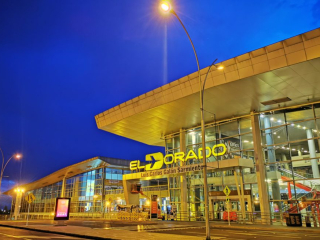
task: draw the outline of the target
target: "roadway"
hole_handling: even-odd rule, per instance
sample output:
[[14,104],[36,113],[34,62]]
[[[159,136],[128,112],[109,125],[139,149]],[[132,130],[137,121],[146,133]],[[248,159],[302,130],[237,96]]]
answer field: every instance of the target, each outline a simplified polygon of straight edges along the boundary
[[19,229],[12,228],[0,227],[0,239],[3,240],[10,240],[15,239],[15,240],[19,239],[24,240],[39,240],[43,239],[54,240],[82,240],[85,238],[78,238],[72,237],[56,234],[46,233],[34,231]]
[[[297,240],[302,239],[307,240],[315,240],[320,238],[318,233],[313,233],[307,234],[309,233],[290,232],[270,231],[249,230],[223,229],[215,229],[210,230],[212,240],[220,239],[221,240],[238,240],[242,239],[251,240],[271,240],[269,239],[276,240],[285,240],[283,239],[292,240]],[[205,237],[205,228],[194,228],[192,229],[181,229],[171,230],[153,231],[151,232],[158,233],[162,233],[176,235],[181,235],[172,238],[175,239],[183,239],[182,235],[192,236]]]

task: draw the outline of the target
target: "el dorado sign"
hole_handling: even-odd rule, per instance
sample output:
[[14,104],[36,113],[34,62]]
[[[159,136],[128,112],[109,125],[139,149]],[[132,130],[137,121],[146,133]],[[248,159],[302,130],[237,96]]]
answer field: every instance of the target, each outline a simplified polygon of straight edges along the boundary
[[[184,162],[188,161],[190,159],[203,159],[202,152],[202,148],[197,149],[199,150],[197,155],[195,151],[191,150],[187,153],[187,155],[183,152],[179,152],[172,154],[168,154],[164,156],[161,152],[146,155],[145,161],[151,161],[155,160],[155,162],[153,163],[146,164],[145,166],[141,166],[139,160],[135,160],[130,162],[130,170],[134,170],[143,169],[146,171],[154,170],[158,170],[162,168],[164,164],[167,165],[175,163],[179,161]],[[217,144],[212,147],[213,148],[207,147],[206,148],[206,156],[207,158],[211,156],[221,156],[225,154],[227,150],[227,148],[225,144]],[[222,150],[218,152],[215,150],[218,149],[221,148]]]

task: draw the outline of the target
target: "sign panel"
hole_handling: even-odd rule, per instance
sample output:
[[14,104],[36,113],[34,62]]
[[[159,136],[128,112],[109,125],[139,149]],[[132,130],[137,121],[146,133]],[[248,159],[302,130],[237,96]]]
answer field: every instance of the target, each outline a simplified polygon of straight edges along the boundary
[[152,195],[151,198],[151,218],[157,218],[158,210],[158,205],[157,198],[158,196],[156,195]]
[[70,204],[71,198],[56,198],[56,202],[55,211],[54,220],[69,220],[69,219]]
[[231,190],[227,187],[229,186],[226,186],[223,191],[226,196],[229,196],[231,192]]
[[34,194],[31,193],[29,194],[25,197],[25,199],[30,205],[35,199],[35,198]]

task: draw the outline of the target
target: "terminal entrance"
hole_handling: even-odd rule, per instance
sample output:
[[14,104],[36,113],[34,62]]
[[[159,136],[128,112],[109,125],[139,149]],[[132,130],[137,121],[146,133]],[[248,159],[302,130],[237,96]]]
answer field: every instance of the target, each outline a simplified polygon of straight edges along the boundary
[[[229,196],[229,202],[226,201],[226,197],[222,196],[218,196],[216,197],[211,197],[209,203],[210,204],[209,209],[211,209],[212,220],[227,220],[226,215],[229,209],[230,214],[231,213],[235,213],[242,218],[241,213],[241,204],[240,200],[238,196]],[[244,198],[245,204],[244,202],[245,210],[245,217],[246,219],[250,219],[252,215],[252,206],[251,195],[245,195]],[[237,220],[239,219],[234,219],[230,217],[230,219]]]

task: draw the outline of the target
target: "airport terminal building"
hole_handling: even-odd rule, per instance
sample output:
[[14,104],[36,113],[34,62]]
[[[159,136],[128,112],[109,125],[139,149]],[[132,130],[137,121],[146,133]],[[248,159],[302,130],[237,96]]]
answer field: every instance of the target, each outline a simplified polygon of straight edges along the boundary
[[[226,208],[235,213],[241,218],[251,222],[255,219],[270,220],[281,220],[284,212],[309,213],[319,217],[320,191],[319,158],[320,122],[320,28],[232,58],[221,63],[224,69],[211,68],[206,83],[204,94],[204,111],[210,220],[221,219]],[[101,158],[89,161],[98,161],[98,166],[87,162],[93,169],[83,167],[80,172],[61,170],[60,180],[29,184],[28,191],[42,192],[38,196],[48,202],[59,194],[76,198],[73,212],[79,214],[106,216],[109,211],[117,211],[115,205],[146,205],[150,195],[156,195],[162,210],[166,211],[167,206],[173,206],[177,212],[177,220],[202,220],[204,209],[203,168],[201,141],[199,89],[198,72],[196,72],[100,113],[95,117],[98,128],[131,139],[150,145],[165,146],[165,153],[150,153],[143,159],[132,161],[119,160],[117,164]],[[51,211],[54,206],[41,203],[35,212]],[[227,199],[223,191],[227,186],[231,191]],[[201,70],[202,81],[210,67]],[[106,165],[110,165],[112,174],[109,179]],[[55,191],[55,195],[43,195],[49,191]],[[11,190],[6,193],[14,196],[15,192]],[[142,190],[135,189],[142,183]],[[112,179],[113,172],[118,179]]]

